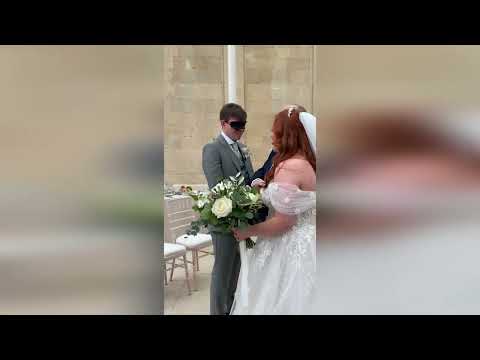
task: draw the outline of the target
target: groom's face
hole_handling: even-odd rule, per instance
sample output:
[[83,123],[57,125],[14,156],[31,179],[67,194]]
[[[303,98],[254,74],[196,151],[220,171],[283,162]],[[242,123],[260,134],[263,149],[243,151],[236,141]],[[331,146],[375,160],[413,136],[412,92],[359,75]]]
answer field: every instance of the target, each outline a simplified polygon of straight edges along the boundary
[[245,130],[245,127],[246,123],[242,122],[237,119],[233,117],[226,121],[222,119],[221,123],[222,129],[227,136],[231,139],[237,141],[241,138]]

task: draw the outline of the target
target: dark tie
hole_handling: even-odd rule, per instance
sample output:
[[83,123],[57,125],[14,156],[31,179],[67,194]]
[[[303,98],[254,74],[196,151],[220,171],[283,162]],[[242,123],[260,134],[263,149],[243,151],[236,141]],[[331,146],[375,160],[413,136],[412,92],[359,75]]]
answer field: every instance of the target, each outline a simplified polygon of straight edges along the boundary
[[238,147],[238,144],[235,142],[231,144],[231,147],[234,152],[239,159],[241,159],[241,156],[240,151]]

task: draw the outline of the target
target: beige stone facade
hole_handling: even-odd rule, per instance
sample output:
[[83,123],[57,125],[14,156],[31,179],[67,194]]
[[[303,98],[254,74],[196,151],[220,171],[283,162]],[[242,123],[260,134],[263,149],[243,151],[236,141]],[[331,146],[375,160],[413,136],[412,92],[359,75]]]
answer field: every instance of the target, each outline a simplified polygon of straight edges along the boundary
[[[165,99],[165,181],[170,184],[195,184],[206,182],[201,167],[201,150],[203,145],[219,134],[219,112],[227,98],[227,46],[167,46],[165,53],[166,94]],[[284,104],[297,103],[304,105],[308,110],[313,109],[313,100],[314,96],[313,81],[314,46],[238,46],[237,57],[237,89],[238,103],[244,107],[248,114],[248,125],[243,140],[251,151],[255,169],[262,165],[271,149],[270,131],[274,115]]]
[[[300,103],[319,118],[318,150],[331,139],[322,139],[321,118],[341,110],[360,105],[373,105],[380,106],[389,104],[408,105],[412,104],[477,106],[480,95],[477,89],[480,78],[480,46],[341,46],[307,45],[303,46],[238,46],[237,54],[238,102],[245,107],[248,114],[248,127],[243,139],[252,151],[255,169],[262,165],[270,149],[270,129],[274,115],[285,103]],[[165,50],[165,181],[170,184],[187,183],[193,184],[205,182],[201,167],[201,146],[219,133],[218,114],[221,107],[226,101],[227,53],[226,46],[167,46]]]

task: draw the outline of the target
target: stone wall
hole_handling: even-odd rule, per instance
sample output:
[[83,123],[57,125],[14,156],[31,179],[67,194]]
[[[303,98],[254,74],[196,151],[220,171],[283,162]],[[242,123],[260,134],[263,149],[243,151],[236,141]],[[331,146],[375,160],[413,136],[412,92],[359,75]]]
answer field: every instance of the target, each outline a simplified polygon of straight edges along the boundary
[[[165,106],[165,182],[171,184],[193,184],[205,182],[201,164],[201,150],[203,145],[218,135],[220,130],[218,117],[220,109],[227,100],[227,46],[166,46],[165,58],[166,89]],[[237,89],[238,103],[244,107],[248,114],[248,125],[242,141],[251,149],[254,168],[261,166],[266,159],[271,148],[271,136],[270,131],[274,116],[284,104],[293,103],[302,104],[310,110],[313,106],[313,64],[314,46],[238,46],[237,55]]]
[[[331,139],[322,139],[321,118],[355,106],[395,104],[399,106],[416,104],[474,106],[478,104],[480,94],[477,89],[480,78],[480,46],[341,46],[307,45],[303,46],[238,46],[237,54],[239,103],[246,108],[249,122],[243,140],[251,149],[255,169],[262,165],[270,150],[270,130],[274,115],[285,103],[300,103],[319,118],[318,150]],[[205,183],[201,167],[201,146],[219,133],[218,112],[227,99],[226,88],[226,46],[169,46],[166,52],[166,83],[167,93],[165,113],[166,124],[165,177],[168,183]]]

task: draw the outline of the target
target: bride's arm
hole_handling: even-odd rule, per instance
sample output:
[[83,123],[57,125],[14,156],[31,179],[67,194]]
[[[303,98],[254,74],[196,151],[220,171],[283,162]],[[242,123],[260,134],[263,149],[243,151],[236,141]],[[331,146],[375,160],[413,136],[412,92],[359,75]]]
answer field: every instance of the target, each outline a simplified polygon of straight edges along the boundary
[[284,233],[289,230],[292,226],[296,224],[296,216],[282,214],[277,212],[270,219],[264,222],[254,225],[242,230],[238,229],[235,229],[234,232],[235,237],[239,240],[244,240],[252,236],[273,236]]
[[[235,237],[240,241],[252,236],[274,236],[284,233],[296,224],[297,219],[296,215],[287,214],[277,211],[274,214],[269,220],[249,227],[245,229],[235,229],[234,232]],[[275,175],[274,182],[290,184],[300,187],[304,184],[306,178],[311,177],[304,161],[297,161],[293,159],[286,161],[284,165],[279,169]]]

